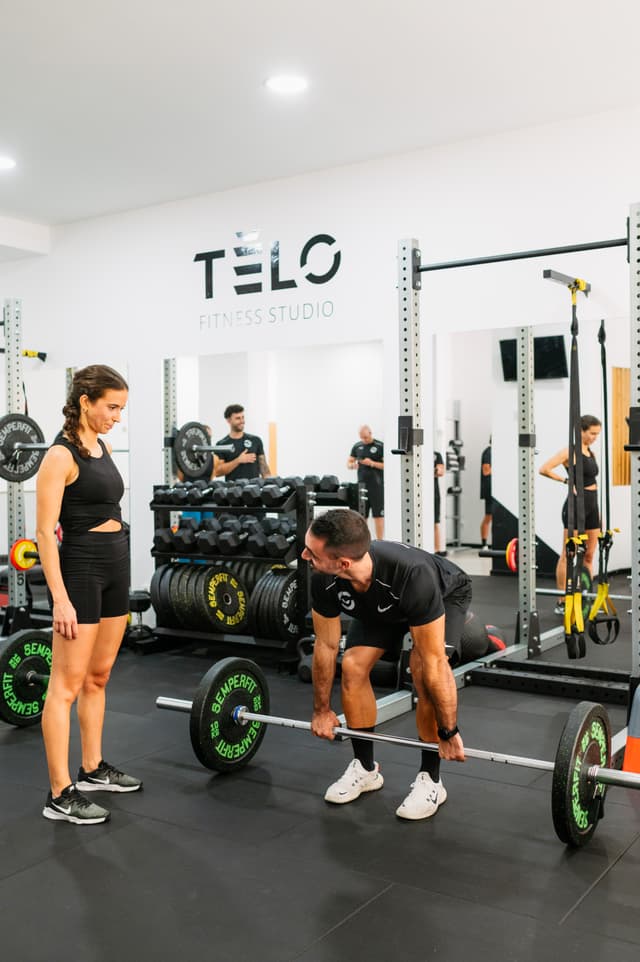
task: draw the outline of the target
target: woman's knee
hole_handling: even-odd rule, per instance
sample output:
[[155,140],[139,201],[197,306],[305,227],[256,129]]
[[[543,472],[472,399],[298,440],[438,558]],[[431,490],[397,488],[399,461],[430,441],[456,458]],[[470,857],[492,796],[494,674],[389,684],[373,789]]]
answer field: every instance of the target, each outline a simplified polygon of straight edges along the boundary
[[87,673],[82,686],[83,693],[91,693],[106,687],[110,677],[111,668],[99,670],[92,670]]

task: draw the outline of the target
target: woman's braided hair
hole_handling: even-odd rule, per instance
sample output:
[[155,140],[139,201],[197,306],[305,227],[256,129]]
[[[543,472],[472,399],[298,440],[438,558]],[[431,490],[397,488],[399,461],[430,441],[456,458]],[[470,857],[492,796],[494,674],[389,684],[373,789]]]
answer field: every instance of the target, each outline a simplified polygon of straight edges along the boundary
[[85,395],[93,402],[97,401],[109,390],[128,390],[128,385],[124,379],[119,373],[108,365],[90,365],[75,372],[69,394],[65,405],[62,410],[65,419],[63,427],[63,433],[78,450],[79,454],[84,458],[90,457],[90,451],[83,445],[79,435],[80,419],[80,397]]

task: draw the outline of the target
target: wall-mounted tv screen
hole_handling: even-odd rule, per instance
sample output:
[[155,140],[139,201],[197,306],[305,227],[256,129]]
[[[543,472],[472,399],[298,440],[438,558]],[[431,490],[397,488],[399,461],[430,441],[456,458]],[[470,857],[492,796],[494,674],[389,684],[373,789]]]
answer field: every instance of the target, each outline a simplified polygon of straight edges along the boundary
[[[564,335],[534,337],[534,379],[567,378],[568,374]],[[504,381],[517,381],[517,343],[516,339],[500,340],[500,349]]]

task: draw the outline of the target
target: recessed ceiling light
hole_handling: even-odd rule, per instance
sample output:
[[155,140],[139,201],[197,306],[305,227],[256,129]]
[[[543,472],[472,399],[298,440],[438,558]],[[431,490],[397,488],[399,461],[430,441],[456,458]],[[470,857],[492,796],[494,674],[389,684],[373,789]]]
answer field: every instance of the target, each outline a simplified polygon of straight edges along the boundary
[[267,79],[266,86],[273,92],[283,94],[293,94],[302,92],[307,89],[308,81],[304,77],[292,75],[279,75]]
[[0,170],[9,170],[15,168],[16,164],[15,160],[7,156],[0,156]]

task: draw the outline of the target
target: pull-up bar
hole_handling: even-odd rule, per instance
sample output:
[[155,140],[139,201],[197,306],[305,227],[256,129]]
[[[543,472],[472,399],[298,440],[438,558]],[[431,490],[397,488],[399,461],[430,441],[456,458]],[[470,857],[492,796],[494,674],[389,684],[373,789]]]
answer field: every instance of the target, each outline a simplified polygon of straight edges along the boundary
[[443,262],[435,264],[426,264],[418,266],[417,271],[422,272],[434,271],[478,265],[548,256],[617,247],[628,246],[628,239],[624,237],[610,240],[565,246],[555,248],[539,249],[460,260]]

